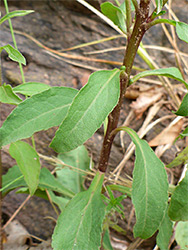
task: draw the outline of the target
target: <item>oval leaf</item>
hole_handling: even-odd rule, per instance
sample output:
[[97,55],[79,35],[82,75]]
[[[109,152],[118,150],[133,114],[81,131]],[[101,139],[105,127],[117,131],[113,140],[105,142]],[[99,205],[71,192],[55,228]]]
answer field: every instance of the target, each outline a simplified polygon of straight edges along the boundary
[[16,108],[13,111],[8,117],[0,129],[0,146],[6,145],[12,142],[25,138],[30,137],[34,133],[38,131],[45,130],[51,127],[59,125],[65,117],[72,101],[78,91],[75,89],[64,87],[54,87],[50,89],[33,96],[29,98],[24,101]]
[[105,70],[96,72],[91,75],[87,84],[80,90],[78,94],[75,98],[65,119],[59,128],[50,146],[57,152],[66,152],[72,150],[82,144],[93,135],[96,130],[101,126],[105,119],[108,115],[113,109],[117,103],[119,98],[120,90],[119,78],[120,72],[118,69],[115,69],[111,71]]
[[183,179],[176,188],[172,195],[168,213],[171,220],[176,221],[184,221],[188,220],[188,172],[187,170],[185,176]]
[[18,50],[14,48],[10,45],[9,44],[2,47],[0,47],[0,51],[4,50],[3,49],[7,52],[10,59],[19,63],[26,65],[26,61],[24,57]]
[[182,250],[187,250],[188,244],[188,221],[184,222],[179,222],[176,228],[175,235],[175,239],[180,247],[181,247]]
[[18,187],[25,186],[23,187],[27,186],[26,181],[25,183],[24,177],[21,172],[18,166],[16,165],[12,167],[11,167],[6,174],[2,176],[2,189],[1,189],[3,196],[12,190]]
[[43,83],[35,82],[28,82],[17,86],[13,88],[13,90],[15,93],[19,93],[27,96],[31,96],[39,93],[49,89],[52,87],[48,85]]
[[175,112],[176,115],[183,116],[188,116],[188,92],[184,97],[180,106],[177,112]]
[[22,99],[18,97],[18,96],[14,94],[12,87],[9,85],[2,85],[4,86],[0,86],[0,102],[5,103],[16,105],[17,105],[22,102]]
[[39,188],[44,189],[46,189],[58,192],[59,193],[63,194],[63,195],[68,197],[71,198],[76,194],[72,192],[72,191],[66,188],[63,184],[58,181],[57,180],[51,173],[47,168],[42,168],[40,175],[39,186]]
[[83,187],[82,186],[83,182],[83,178],[85,174],[84,172],[79,172],[79,169],[84,170],[89,170],[90,163],[90,159],[88,155],[86,148],[82,145],[77,148],[69,152],[59,154],[58,158],[62,160],[65,164],[75,167],[78,171],[74,171],[70,168],[65,166],[61,169],[56,171],[56,177],[58,181],[71,190],[76,193],[83,191]]
[[13,143],[10,145],[9,152],[11,156],[15,159],[20,169],[20,170],[24,176],[24,178],[29,188],[31,196],[32,195],[33,195],[38,186],[39,180],[40,168],[40,164],[39,157],[35,150],[28,144],[22,141],[18,141],[18,142]]
[[113,5],[113,4],[109,2],[106,2],[101,4],[101,9],[102,13],[106,16],[116,25],[125,33],[126,32],[125,17],[126,17],[125,14],[121,8]]
[[176,22],[176,32],[179,38],[187,43],[188,43],[188,24],[181,22]]
[[131,137],[136,147],[135,153],[136,157],[135,165],[133,173],[132,198],[132,201],[134,205],[136,214],[136,224],[134,228],[134,237],[140,237],[144,239],[151,237],[155,233],[159,226],[162,220],[167,206],[168,196],[168,186],[167,175],[165,170],[164,165],[157,157],[153,151],[145,140],[141,140],[136,133],[131,129],[127,127],[121,127],[117,130],[123,130],[127,132]]
[[32,10],[18,10],[10,12],[4,16],[0,19],[0,24],[1,24],[5,21],[11,18],[20,16],[24,16],[26,15],[35,12]]
[[138,74],[131,79],[130,78],[129,85],[135,82],[141,78],[147,76],[156,75],[165,76],[179,81],[185,84],[186,88],[188,88],[188,84],[186,83],[182,77],[181,73],[178,69],[174,67],[169,67],[171,68],[166,68],[151,70],[144,71]]
[[54,250],[60,250],[64,249],[69,250],[93,249],[98,250],[100,246],[101,242],[102,225],[105,215],[105,206],[101,198],[101,191],[104,175],[97,173],[89,189],[88,190],[77,194],[68,204],[58,219],[52,239],[52,245]]

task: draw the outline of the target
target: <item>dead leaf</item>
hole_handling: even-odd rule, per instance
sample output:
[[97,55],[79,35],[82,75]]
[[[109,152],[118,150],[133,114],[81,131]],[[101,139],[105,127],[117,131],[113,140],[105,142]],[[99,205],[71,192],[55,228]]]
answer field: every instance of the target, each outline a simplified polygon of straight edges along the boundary
[[[149,145],[152,147],[162,145],[169,144],[173,144],[174,141],[179,134],[181,132],[182,128],[184,122],[182,117],[178,117],[166,128],[159,134],[149,142]],[[177,121],[175,124],[174,121],[176,120],[177,118]]]
[[152,89],[152,91],[141,93],[140,95],[135,102],[132,102],[130,106],[134,111],[137,118],[137,119],[141,118],[145,110],[150,106],[156,102],[162,97],[163,93],[162,91],[153,91]]

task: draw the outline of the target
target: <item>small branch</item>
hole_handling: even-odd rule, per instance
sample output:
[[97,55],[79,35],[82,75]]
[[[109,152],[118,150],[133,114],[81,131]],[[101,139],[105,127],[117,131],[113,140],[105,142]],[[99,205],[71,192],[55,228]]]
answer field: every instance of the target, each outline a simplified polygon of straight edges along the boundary
[[162,19],[157,19],[149,23],[148,22],[146,26],[147,28],[148,29],[153,26],[157,24],[165,23],[168,24],[175,26],[176,26],[176,21],[167,19],[164,19],[160,18]]

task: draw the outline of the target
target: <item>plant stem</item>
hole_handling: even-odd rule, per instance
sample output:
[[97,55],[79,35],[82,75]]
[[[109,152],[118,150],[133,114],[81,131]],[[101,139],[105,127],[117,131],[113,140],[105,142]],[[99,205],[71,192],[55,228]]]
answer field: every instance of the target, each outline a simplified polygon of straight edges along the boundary
[[129,0],[125,1],[126,9],[126,20],[127,34],[127,38],[129,41],[129,38],[131,34],[130,28],[132,23],[131,10],[131,2],[132,1]]
[[110,153],[110,152],[115,135],[112,131],[117,128],[121,108],[124,96],[125,93],[127,88],[133,64],[138,48],[143,37],[147,29],[146,28],[144,24],[148,16],[150,0],[145,1],[141,0],[140,2],[140,6],[137,12],[136,13],[136,20],[133,31],[128,42],[127,47],[125,53],[123,64],[126,67],[125,72],[121,72],[120,77],[120,96],[119,101],[115,108],[114,109],[110,114],[108,117],[108,125],[107,130],[105,135],[101,152],[98,167],[101,172],[106,172],[108,164]]
[[[13,42],[15,49],[19,49],[17,47],[16,39],[15,38],[12,24],[11,19],[8,19],[10,30]],[[22,79],[22,82],[25,83],[25,79],[22,65],[23,64],[19,63],[19,66]],[[6,10],[6,14],[10,13],[9,12],[7,1],[8,0],[4,0],[5,10]]]

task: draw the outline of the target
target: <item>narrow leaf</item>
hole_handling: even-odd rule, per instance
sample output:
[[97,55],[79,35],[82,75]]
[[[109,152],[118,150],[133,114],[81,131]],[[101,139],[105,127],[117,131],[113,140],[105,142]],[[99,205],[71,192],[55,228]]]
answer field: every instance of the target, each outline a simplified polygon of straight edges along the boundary
[[188,24],[181,22],[176,22],[176,32],[179,38],[187,43],[188,43]]
[[181,247],[182,250],[187,250],[188,246],[188,221],[184,222],[179,222],[176,228],[175,235],[175,239],[180,247]]
[[155,0],[157,8],[157,14],[162,10],[163,4],[163,0]]
[[168,168],[176,167],[177,166],[181,164],[186,164],[184,163],[188,162],[188,146],[183,150],[178,154],[178,155],[171,163],[166,166]]
[[10,59],[19,63],[26,65],[26,61],[24,57],[18,50],[14,48],[10,45],[8,45],[10,44],[6,45],[2,47],[0,47],[0,53],[3,49],[7,52]]
[[58,192],[70,198],[71,198],[75,195],[74,192],[73,192],[65,187],[63,184],[56,180],[56,179],[47,168],[42,168],[40,176],[39,188],[44,189],[46,189]]
[[163,219],[160,225],[158,234],[156,240],[157,242],[157,246],[161,249],[168,249],[169,242],[172,235],[173,228],[173,224],[169,217],[167,213],[167,208],[166,211],[164,215]]
[[54,203],[58,206],[61,211],[63,211],[65,207],[70,200],[70,199],[55,195],[54,192],[53,192],[49,190],[48,191],[48,192],[53,203]]
[[22,99],[20,98],[15,94],[14,93],[10,85],[2,85],[4,86],[0,86],[0,102],[5,103],[16,105],[17,105],[22,102]]
[[134,228],[134,237],[140,237],[144,239],[151,237],[155,233],[159,226],[163,218],[166,209],[168,198],[168,186],[167,175],[163,164],[157,157],[153,151],[149,146],[145,140],[141,140],[136,133],[131,129],[127,127],[121,127],[117,130],[123,130],[127,132],[131,137],[136,147],[135,154],[136,152],[136,159],[133,174],[132,197],[132,201],[134,205],[136,214],[136,224]]
[[84,180],[83,177],[86,175],[78,169],[83,170],[89,170],[90,163],[90,159],[87,151],[86,149],[83,145],[69,152],[59,154],[58,158],[62,160],[65,164],[75,167],[77,170],[75,171],[74,171],[68,167],[64,167],[63,169],[59,170],[56,171],[57,180],[62,183],[65,186],[71,190],[76,193],[83,191],[83,189],[82,185]]
[[45,130],[51,127],[59,125],[65,117],[71,103],[77,92],[77,90],[71,88],[63,87],[54,87],[50,89],[42,92],[27,99],[17,106],[13,111],[8,117],[0,129],[0,146],[6,145],[12,142],[25,138],[30,137],[34,133],[38,131]]
[[165,76],[179,81],[185,84],[186,88],[188,88],[188,84],[186,83],[182,77],[181,73],[180,72],[177,68],[173,67],[169,67],[171,68],[166,68],[151,70],[144,71],[138,74],[131,79],[130,78],[129,85],[135,82],[141,78],[147,76],[156,75]]
[[32,196],[37,188],[39,181],[40,168],[40,164],[39,157],[35,150],[28,144],[22,141],[18,141],[16,142],[11,144],[9,150],[10,155],[15,159],[20,169],[20,170],[24,176],[24,178],[29,188],[30,192],[30,193]]
[[92,74],[89,79],[88,83],[80,90],[78,94],[75,98],[65,119],[59,128],[50,146],[57,152],[66,152],[72,150],[82,144],[93,135],[96,130],[101,126],[105,119],[108,115],[113,109],[117,103],[119,98],[120,89],[119,80],[120,71],[117,69],[110,71],[106,70],[98,71]]
[[17,86],[13,88],[13,90],[15,93],[19,93],[27,96],[31,96],[39,93],[49,89],[52,88],[48,85],[43,83],[35,82],[28,82]]
[[114,6],[113,4],[109,2],[106,2],[101,4],[101,9],[102,13],[106,16],[116,25],[124,32],[126,32],[125,17],[125,13],[121,7]]
[[188,220],[188,172],[187,170],[185,176],[183,179],[178,185],[172,195],[170,204],[168,214],[171,220],[176,221],[184,221]]
[[52,245],[54,250],[60,250],[64,249],[69,250],[79,250],[83,249],[94,250],[99,250],[101,240],[102,226],[105,214],[105,206],[101,198],[101,191],[104,175],[97,173],[89,189],[88,190],[77,194],[68,204],[64,210],[59,217],[55,229],[54,233],[52,237]]
[[188,92],[184,97],[180,106],[177,112],[175,112],[176,115],[183,116],[188,116]]
[[5,21],[11,18],[20,16],[24,16],[33,12],[35,11],[32,10],[18,10],[10,12],[4,16],[0,19],[0,24],[1,24]]

